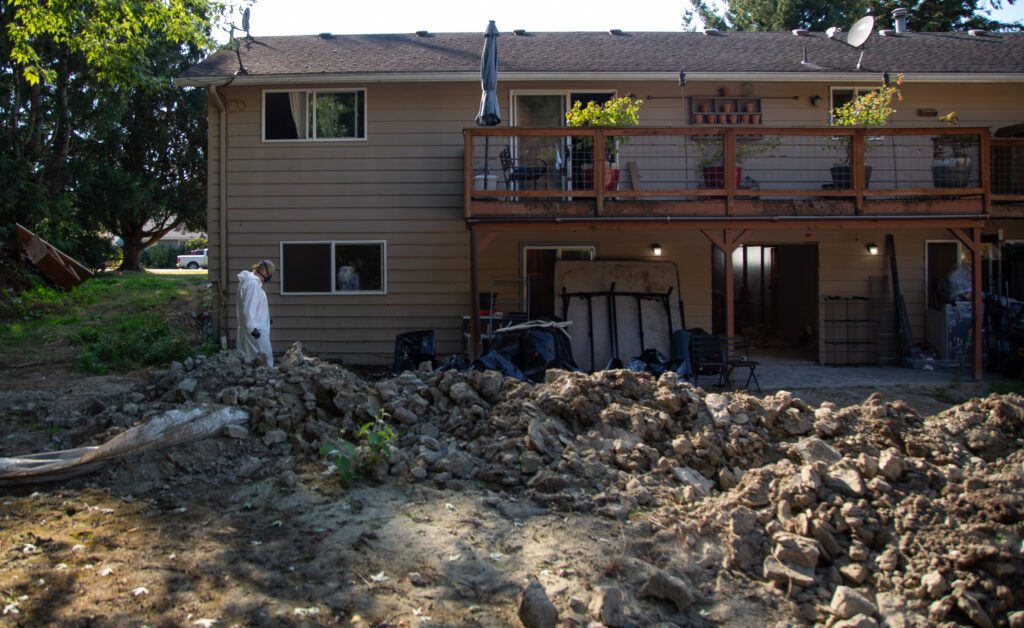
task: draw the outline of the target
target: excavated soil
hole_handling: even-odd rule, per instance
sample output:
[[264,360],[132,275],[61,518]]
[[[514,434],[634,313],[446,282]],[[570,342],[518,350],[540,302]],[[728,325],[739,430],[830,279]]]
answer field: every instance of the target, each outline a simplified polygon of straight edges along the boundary
[[[552,371],[544,384],[528,384],[490,372],[419,372],[373,381],[303,354],[296,345],[273,371],[244,364],[232,353],[187,362],[142,377],[81,380],[33,390],[5,383],[0,399],[6,429],[0,445],[4,456],[98,444],[171,409],[237,407],[249,413],[249,422],[218,437],[123,459],[90,475],[54,483],[0,487],[0,623],[10,625],[230,625],[465,626],[822,624],[831,626],[1024,625],[1024,397],[996,394],[951,406],[919,391],[781,391],[768,395],[705,392],[667,374],[658,378],[622,370],[587,374]],[[348,482],[320,450],[341,439],[360,445],[351,460],[364,474]],[[382,417],[398,433],[389,454],[377,457],[359,428]]]

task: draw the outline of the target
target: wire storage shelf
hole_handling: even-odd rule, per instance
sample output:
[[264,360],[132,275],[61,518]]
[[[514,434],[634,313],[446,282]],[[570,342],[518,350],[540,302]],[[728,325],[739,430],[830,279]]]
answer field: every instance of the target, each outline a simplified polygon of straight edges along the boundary
[[880,324],[878,301],[862,296],[827,296],[822,299],[821,305],[823,314],[822,337],[823,346],[822,363],[829,365],[877,365],[879,361],[879,339],[878,332]]

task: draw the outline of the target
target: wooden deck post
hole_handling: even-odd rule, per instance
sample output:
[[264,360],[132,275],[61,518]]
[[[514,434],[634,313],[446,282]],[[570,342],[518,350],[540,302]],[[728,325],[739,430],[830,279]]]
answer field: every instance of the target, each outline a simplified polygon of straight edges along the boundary
[[736,134],[735,129],[727,128],[723,138],[724,144],[723,151],[724,179],[724,184],[726,195],[726,215],[731,215],[735,209],[736,177],[737,160],[736,145]]
[[471,362],[479,357],[478,353],[480,322],[479,293],[478,252],[478,248],[476,224],[471,223],[469,227],[470,231],[470,259],[471,303],[469,343],[469,356]]
[[852,183],[855,194],[855,214],[859,215],[863,212],[864,200],[864,191],[867,186],[867,181],[865,163],[865,133],[863,129],[856,129],[852,139],[851,161],[852,173]]
[[595,200],[595,213],[599,216],[603,214],[606,180],[607,175],[606,160],[606,137],[602,131],[598,130],[594,136],[594,146],[592,179],[596,195]]
[[701,231],[716,247],[723,251],[725,258],[725,311],[726,317],[725,336],[735,336],[734,287],[733,265],[732,261],[733,253],[742,242],[747,230],[723,229],[719,238],[717,231],[705,230]]
[[463,175],[464,179],[464,215],[467,219],[472,216],[471,209],[472,192],[474,184],[473,155],[473,137],[467,129],[463,131],[464,137],[464,171]]
[[983,201],[983,211],[986,213],[991,213],[992,191],[991,145],[990,136],[983,132],[979,134],[979,155],[980,159],[979,170],[980,180],[983,191],[982,195]]

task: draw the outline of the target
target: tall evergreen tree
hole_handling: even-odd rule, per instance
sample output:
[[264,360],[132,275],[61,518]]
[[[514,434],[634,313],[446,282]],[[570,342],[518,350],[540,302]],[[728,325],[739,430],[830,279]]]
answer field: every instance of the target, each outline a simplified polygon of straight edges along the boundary
[[[919,0],[911,6],[901,0],[730,0],[722,7],[707,0],[691,0],[691,6],[683,12],[683,24],[691,29],[704,26],[721,30],[754,31],[786,31],[798,28],[821,31],[831,26],[849,26],[857,19],[869,14],[874,15],[882,28],[893,28],[892,9],[903,7],[910,9],[909,25],[913,30],[942,32],[978,28],[993,30],[1022,30],[1021,23],[1005,23],[991,18],[991,12],[1004,6],[1003,0]],[[1016,0],[1006,0],[1012,6]]]

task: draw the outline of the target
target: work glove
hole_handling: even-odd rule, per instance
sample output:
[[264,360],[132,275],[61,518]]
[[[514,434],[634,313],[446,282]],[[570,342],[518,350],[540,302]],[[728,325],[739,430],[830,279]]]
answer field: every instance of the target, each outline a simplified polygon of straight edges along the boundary
[[259,339],[261,337],[261,333],[259,329],[258,328],[254,328],[251,332],[251,336],[255,339]]

